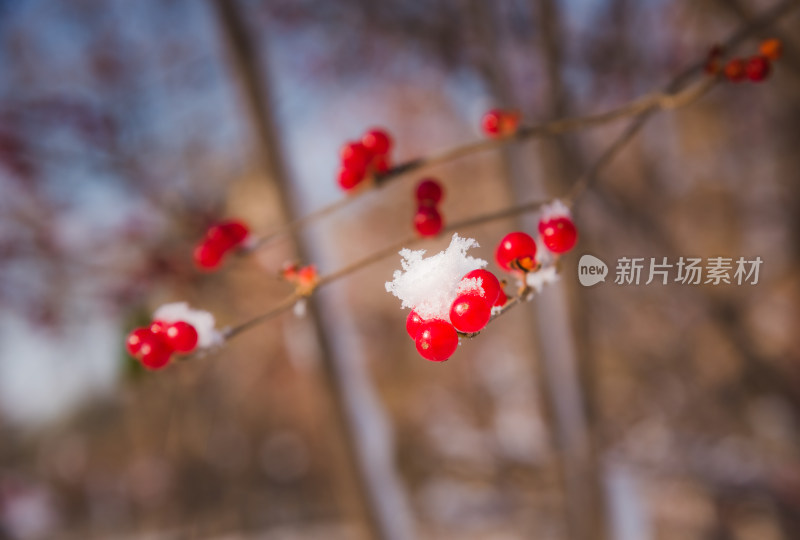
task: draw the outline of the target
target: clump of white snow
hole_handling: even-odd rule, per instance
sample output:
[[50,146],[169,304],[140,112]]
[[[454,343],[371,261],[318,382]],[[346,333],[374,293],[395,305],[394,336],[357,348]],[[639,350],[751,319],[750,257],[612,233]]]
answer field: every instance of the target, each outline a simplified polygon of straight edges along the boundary
[[557,199],[551,203],[542,206],[540,221],[548,221],[555,218],[565,216],[570,218],[571,214],[569,207],[561,201]]
[[546,266],[535,272],[527,273],[525,277],[527,285],[532,288],[538,293],[540,293],[544,286],[548,284],[557,282],[559,278],[556,267],[554,266]]
[[[424,258],[425,250],[415,250],[403,249],[399,253],[403,259],[401,263],[403,270],[395,270],[392,282],[386,282],[386,290],[401,299],[403,308],[413,309],[424,319],[438,318],[448,321],[451,306],[457,295],[465,290],[458,289],[463,276],[473,270],[485,267],[488,262],[466,255],[468,249],[479,246],[475,239],[458,237],[455,233],[448,248],[444,251],[430,257]],[[480,279],[472,279],[474,288],[481,288]]]
[[204,348],[219,344],[223,341],[223,337],[221,333],[215,329],[215,318],[211,313],[201,310],[191,309],[185,301],[161,305],[153,314],[153,320],[158,320],[170,323],[179,321],[183,321],[193,326],[197,332],[198,336],[198,347]]

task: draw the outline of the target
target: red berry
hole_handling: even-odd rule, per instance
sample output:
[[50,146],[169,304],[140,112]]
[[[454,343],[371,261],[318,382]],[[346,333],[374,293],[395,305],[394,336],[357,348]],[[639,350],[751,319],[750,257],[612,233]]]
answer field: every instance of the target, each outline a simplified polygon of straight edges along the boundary
[[416,348],[420,355],[429,360],[438,362],[447,360],[455,351],[458,345],[458,335],[453,325],[440,319],[434,319],[432,320],[423,322],[415,339]]
[[502,290],[499,281],[495,275],[489,271],[484,269],[476,269],[466,274],[462,279],[472,279],[477,278],[481,280],[481,287],[484,291],[483,296],[490,305],[493,305]]
[[443,190],[439,182],[431,178],[426,178],[418,184],[416,192],[416,198],[419,204],[433,206],[437,204],[442,200],[443,194]]
[[338,182],[341,188],[347,191],[352,189],[358,185],[365,177],[365,173],[364,169],[359,169],[352,167],[342,167],[339,172],[338,177]]
[[720,70],[720,62],[721,56],[723,52],[721,47],[715,45],[710,49],[704,69],[705,69],[705,72],[711,75],[716,75]]
[[482,119],[482,129],[487,135],[494,136],[499,135],[500,131],[501,118],[503,113],[498,109],[494,109],[487,112]]
[[342,166],[345,168],[352,168],[356,170],[366,170],[368,164],[369,164],[371,156],[369,151],[364,146],[361,142],[348,142],[342,149],[340,154]]
[[534,240],[527,234],[519,231],[510,233],[503,238],[499,244],[496,251],[496,260],[499,266],[505,270],[511,270],[510,264],[517,259],[524,264],[528,264],[532,267],[536,253],[536,245]]
[[443,222],[441,215],[435,207],[427,206],[422,206],[418,208],[413,220],[414,227],[417,233],[424,237],[435,236],[442,230]]
[[568,216],[559,216],[546,221],[541,221],[538,227],[543,242],[549,251],[556,254],[562,254],[573,248],[577,241],[577,230],[574,224]]
[[129,333],[126,339],[126,349],[131,356],[135,356],[139,353],[142,343],[152,335],[149,328],[140,327],[135,329]]
[[421,325],[425,322],[419,315],[416,311],[412,310],[409,314],[407,318],[406,324],[406,328],[407,332],[412,339],[416,339],[417,336],[420,330]]
[[782,42],[778,39],[772,38],[763,41],[759,47],[759,53],[763,56],[770,60],[775,61],[781,56],[782,52]]
[[386,155],[389,151],[392,145],[392,141],[388,134],[384,130],[378,129],[374,129],[368,132],[362,137],[361,144],[374,156],[379,156]]
[[770,72],[770,62],[765,56],[754,56],[748,60],[745,68],[746,72],[747,78],[754,82],[760,82],[766,79]]
[[385,173],[391,169],[391,163],[387,155],[381,155],[374,158],[372,165],[374,172],[380,174]]
[[156,370],[164,367],[169,363],[171,355],[173,351],[165,341],[165,340],[157,335],[151,335],[150,338],[142,342],[139,352],[139,359],[144,366],[150,369]]
[[220,263],[224,255],[224,249],[217,245],[206,240],[205,240],[194,249],[193,256],[195,265],[202,270],[211,270],[217,267]]
[[167,327],[169,326],[169,323],[159,320],[154,320],[150,325],[148,329],[152,335],[159,336],[163,337],[165,335]]
[[207,242],[216,246],[223,253],[238,245],[246,239],[249,234],[249,229],[242,221],[236,220],[229,220],[217,224],[210,227],[206,235]]
[[196,329],[191,325],[183,321],[177,321],[166,326],[165,333],[166,343],[174,350],[180,352],[191,352],[197,346],[198,336]]
[[450,314],[450,320],[454,327],[461,332],[470,333],[479,331],[485,327],[489,320],[491,315],[491,307],[492,303],[488,302],[486,298],[474,293],[461,294],[456,298],[451,307]]
[[724,72],[725,76],[732,82],[739,82],[745,79],[746,75],[745,63],[743,59],[739,58],[734,58],[725,65]]
[[492,137],[506,136],[514,134],[519,126],[520,114],[515,111],[505,111],[497,109],[493,109],[486,113],[482,120],[482,128],[485,133]]
[[498,296],[493,305],[493,307],[501,307],[505,305],[508,299],[506,294],[504,290],[501,288]]

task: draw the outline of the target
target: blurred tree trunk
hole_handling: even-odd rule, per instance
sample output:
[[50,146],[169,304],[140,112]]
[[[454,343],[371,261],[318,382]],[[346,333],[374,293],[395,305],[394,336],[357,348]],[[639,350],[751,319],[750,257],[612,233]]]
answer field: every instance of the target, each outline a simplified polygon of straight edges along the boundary
[[[568,299],[563,285],[558,283],[545,289],[528,308],[535,319],[541,381],[552,433],[559,455],[558,459],[565,497],[565,520],[567,533],[576,540],[604,538],[602,519],[603,506],[600,502],[599,477],[595,468],[591,441],[592,437],[587,420],[575,338],[570,321]],[[472,8],[476,29],[485,52],[477,66],[489,85],[490,93],[500,107],[513,109],[515,105],[510,82],[500,54],[495,17],[491,6],[479,0],[473,0]],[[558,145],[552,159],[547,159],[550,152],[541,152],[547,161],[543,169],[546,176],[555,179],[550,183],[532,187],[519,148],[507,148],[503,150],[505,178],[516,200],[529,200],[533,194],[546,197],[548,193],[563,191],[564,178],[572,172],[565,165],[576,158]],[[548,105],[558,117],[567,107],[557,57],[550,57],[548,72],[551,76]],[[524,230],[536,230],[536,222],[530,218],[523,218]],[[545,45],[545,56],[553,55],[554,49],[547,50],[548,41]],[[550,40],[558,39],[558,31],[553,29]]]
[[[334,316],[324,317],[320,315],[324,310],[313,300],[309,300],[308,314],[319,349],[325,378],[332,397],[334,417],[345,439],[349,475],[355,480],[363,515],[370,528],[370,537],[391,540],[403,540],[415,537],[413,521],[404,489],[393,466],[392,446],[388,436],[390,429],[375,390],[363,365],[340,353],[342,347],[336,347],[331,338],[336,322]],[[246,110],[255,131],[259,161],[267,178],[277,189],[285,219],[290,220],[294,217],[290,194],[289,180],[271,106],[270,87],[266,80],[268,76],[258,69],[260,57],[247,30],[243,13],[235,0],[216,0],[215,4],[223,36],[227,42],[234,71],[244,92]],[[306,246],[298,234],[293,234],[292,240],[301,261],[314,260],[308,256]]]

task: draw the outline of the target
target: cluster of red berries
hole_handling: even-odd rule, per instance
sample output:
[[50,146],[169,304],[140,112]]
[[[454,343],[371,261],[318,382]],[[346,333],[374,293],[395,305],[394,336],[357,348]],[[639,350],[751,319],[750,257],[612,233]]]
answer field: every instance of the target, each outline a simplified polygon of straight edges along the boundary
[[[406,329],[410,337],[414,339],[418,353],[428,360],[440,362],[449,359],[456,350],[458,343],[458,332],[470,334],[480,331],[487,325],[491,317],[492,306],[504,306],[507,298],[497,277],[489,271],[482,269],[476,269],[463,276],[459,287],[462,291],[452,303],[448,321],[441,319],[422,319],[416,311],[412,310],[407,317]],[[475,287],[468,280],[480,280],[480,287]]]
[[[498,265],[505,270],[509,271],[516,270],[525,272],[534,271],[537,265],[536,261],[537,245],[534,239],[525,232],[518,231],[510,233],[503,238],[496,249],[496,260]],[[552,253],[558,255],[568,252],[577,242],[577,229],[568,214],[561,210],[543,217],[538,224],[539,236],[543,245]]]
[[157,320],[152,322],[150,326],[137,328],[130,332],[126,339],[126,347],[128,352],[142,363],[146,368],[154,370],[165,368],[174,353],[190,353],[196,348],[198,341],[198,335],[196,329],[191,325],[183,321],[169,322]]
[[416,199],[418,203],[418,208],[413,219],[414,230],[421,236],[428,237],[437,235],[441,230],[443,226],[443,220],[437,206],[443,197],[443,189],[437,181],[431,178],[426,178],[419,183],[416,190]]
[[364,134],[360,141],[347,142],[342,148],[340,153],[341,165],[338,175],[338,181],[341,188],[348,191],[356,187],[371,174],[385,173],[391,167],[389,155],[393,143],[386,131],[379,129],[373,129]]
[[485,114],[482,120],[482,129],[485,134],[491,137],[501,137],[513,135],[517,130],[519,126],[521,116],[518,111],[509,111],[497,109],[492,109]]
[[772,62],[777,60],[782,55],[782,44],[780,40],[773,38],[760,42],[758,54],[746,59],[738,57],[731,59],[721,68],[721,57],[723,53],[722,48],[716,47],[711,49],[705,68],[708,73],[714,75],[721,73],[731,82],[740,82],[747,80],[754,82],[764,81],[770,74]]
[[249,229],[244,223],[238,220],[230,220],[211,226],[202,241],[196,247],[193,254],[195,263],[198,268],[209,271],[218,267],[226,254],[243,243],[249,237]]

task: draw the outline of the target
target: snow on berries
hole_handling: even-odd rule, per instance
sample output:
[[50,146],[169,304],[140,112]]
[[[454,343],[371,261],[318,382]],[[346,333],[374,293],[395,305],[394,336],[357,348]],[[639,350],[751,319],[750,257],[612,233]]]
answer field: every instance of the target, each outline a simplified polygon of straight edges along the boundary
[[386,131],[381,129],[373,129],[366,132],[359,141],[352,141],[345,144],[340,151],[340,167],[338,175],[339,186],[346,191],[350,191],[359,185],[371,175],[385,173],[391,168],[390,153],[393,145],[393,141]]
[[543,207],[538,229],[542,242],[550,252],[559,255],[567,252],[573,248],[577,241],[578,234],[577,229],[571,219],[571,215],[567,206],[557,200],[552,203]]
[[411,309],[406,321],[406,331],[414,341],[421,356],[431,361],[445,361],[454,353],[458,344],[458,333],[473,334],[483,329],[491,318],[492,308],[498,300],[502,291],[499,281],[492,273],[483,269],[487,262],[467,255],[468,249],[479,246],[474,239],[460,237],[454,233],[448,249],[430,257],[424,258],[425,250],[414,251],[405,249],[400,252],[402,269],[394,272],[393,281],[386,283],[386,290],[401,299],[403,308]]
[[147,327],[136,328],[127,335],[126,348],[129,353],[140,361],[146,368],[155,370],[167,367],[174,353],[191,353],[199,347],[208,347],[222,341],[221,335],[214,330],[214,318],[209,312],[190,309],[186,303],[174,303],[161,306],[154,314],[152,323]]
[[181,321],[186,323],[194,328],[197,334],[197,348],[208,348],[222,343],[223,339],[222,335],[215,327],[215,319],[213,315],[207,311],[190,308],[186,302],[175,302],[160,306],[153,314],[153,320],[157,321],[161,321],[168,324]]
[[485,114],[482,119],[481,126],[484,133],[490,137],[503,137],[515,134],[519,126],[521,116],[518,111],[510,111],[498,109],[492,109]]
[[425,258],[426,250],[416,250],[404,249],[399,252],[402,258],[401,265],[403,270],[396,270],[393,275],[393,281],[386,283],[386,290],[402,300],[402,307],[415,310],[422,319],[448,319],[450,308],[458,293],[458,287],[463,276],[473,270],[485,267],[488,262],[467,255],[468,249],[479,246],[474,239],[460,237],[455,233],[447,249],[435,255]]
[[239,220],[227,220],[214,225],[209,228],[204,237],[194,250],[194,261],[197,267],[203,270],[212,271],[218,267],[229,252],[247,243],[250,237],[249,229],[245,223]]
[[444,191],[439,182],[432,178],[425,178],[418,185],[415,192],[418,208],[414,216],[413,221],[414,229],[419,235],[425,237],[435,236],[443,229],[443,220],[438,208],[438,204],[442,200]]

